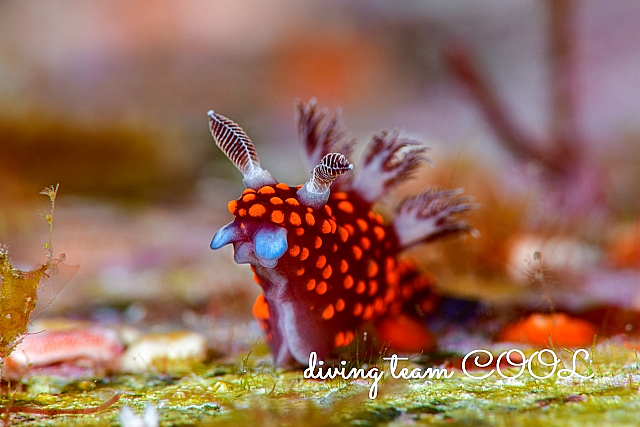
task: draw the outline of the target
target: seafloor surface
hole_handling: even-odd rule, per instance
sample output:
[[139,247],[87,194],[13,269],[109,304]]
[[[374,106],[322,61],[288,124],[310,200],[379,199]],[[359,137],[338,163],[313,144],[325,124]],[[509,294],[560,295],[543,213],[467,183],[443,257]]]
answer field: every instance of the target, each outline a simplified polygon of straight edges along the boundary
[[[639,344],[612,339],[595,346],[590,370],[580,366],[579,371],[584,374],[593,373],[593,379],[559,379],[556,375],[540,380],[526,373],[516,379],[504,379],[496,373],[483,380],[469,378],[457,369],[450,379],[410,380],[385,378],[380,382],[376,399],[369,399],[371,380],[304,380],[302,370],[274,371],[261,343],[250,355],[196,365],[190,370],[157,372],[140,375],[122,374],[72,380],[36,374],[15,391],[2,393],[1,405],[25,405],[48,409],[85,408],[98,405],[121,392],[118,403],[100,413],[89,415],[47,416],[15,413],[10,419],[14,425],[118,425],[119,408],[126,403],[140,414],[148,402],[156,406],[160,415],[160,425],[339,426],[484,425],[556,425],[560,426],[587,425],[637,425],[637,415],[640,408],[640,370],[636,353]],[[559,350],[569,369],[571,361],[566,352]],[[504,371],[506,375],[515,376],[519,370]],[[425,369],[425,365],[415,364],[411,368]],[[484,375],[488,371],[474,371],[474,375]],[[388,365],[379,364],[380,369],[389,369]]]

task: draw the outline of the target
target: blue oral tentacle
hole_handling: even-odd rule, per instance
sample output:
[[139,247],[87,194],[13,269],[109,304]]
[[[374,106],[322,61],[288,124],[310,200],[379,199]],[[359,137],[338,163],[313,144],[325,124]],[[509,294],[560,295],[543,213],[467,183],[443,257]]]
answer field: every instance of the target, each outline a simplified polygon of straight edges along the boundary
[[243,232],[240,226],[234,221],[224,226],[217,231],[214,236],[212,240],[210,245],[211,249],[215,250],[219,249],[228,244],[241,240],[243,237]]

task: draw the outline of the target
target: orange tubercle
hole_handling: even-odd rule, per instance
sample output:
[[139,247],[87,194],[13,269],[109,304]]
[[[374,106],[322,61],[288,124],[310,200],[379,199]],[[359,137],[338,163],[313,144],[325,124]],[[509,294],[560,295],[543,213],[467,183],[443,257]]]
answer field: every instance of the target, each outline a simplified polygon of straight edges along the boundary
[[322,295],[326,293],[328,289],[327,284],[325,281],[322,281],[318,283],[315,289],[316,291],[319,295]]
[[349,237],[349,234],[347,230],[343,227],[338,227],[337,229],[340,239],[343,243],[347,241]]
[[314,279],[310,279],[307,283],[306,289],[310,291],[315,289],[316,285],[316,280]]
[[344,280],[343,283],[345,289],[350,289],[354,284],[354,280],[352,276],[351,275],[347,275]]
[[316,267],[321,269],[322,268],[326,265],[327,260],[325,256],[324,255],[320,255],[322,256],[319,256],[316,262]]
[[305,220],[307,224],[307,225],[312,226],[315,224],[315,217],[310,213],[306,213],[305,216]]
[[359,302],[355,304],[353,312],[353,315],[356,317],[360,316],[362,313],[364,308],[363,307],[362,303],[359,303]]
[[377,240],[380,241],[382,241],[385,237],[386,234],[384,229],[380,226],[375,226],[373,229],[375,235]]
[[378,273],[379,271],[379,267],[376,261],[372,259],[368,259],[367,270],[367,277],[371,278],[375,277]]
[[266,299],[262,293],[256,299],[252,308],[252,312],[254,316],[258,319],[263,320],[269,319],[269,308]]
[[252,217],[259,217],[265,214],[266,212],[266,208],[261,204],[253,204],[249,209],[249,215]]
[[297,213],[293,212],[292,212],[289,217],[289,223],[295,226],[300,226],[301,224],[301,219],[299,215]]
[[291,256],[296,257],[300,254],[301,250],[299,246],[298,245],[294,245],[294,246],[290,248],[289,252]]
[[380,339],[386,343],[390,343],[390,347],[395,350],[413,353],[431,349],[435,346],[435,341],[432,335],[426,326],[421,322],[404,314],[400,314],[391,318],[388,317],[377,323],[376,330]]
[[350,214],[354,213],[354,207],[350,202],[346,201],[341,201],[343,202],[338,203],[338,209],[348,214]]
[[242,197],[242,201],[246,203],[248,203],[256,199],[256,195],[253,193],[248,193]]
[[275,194],[275,191],[273,187],[269,186],[265,186],[261,188],[258,191],[259,194],[268,195]]
[[345,345],[345,336],[344,332],[338,332],[335,337],[334,344],[335,347],[340,347]]
[[331,266],[329,265],[327,265],[324,269],[322,273],[322,277],[325,279],[329,279],[331,276],[333,271]]
[[278,210],[274,210],[271,215],[271,218],[272,222],[279,224],[281,224],[285,219],[284,214],[282,211]]
[[331,304],[330,304],[323,310],[322,314],[322,318],[326,320],[333,318],[335,311],[334,306]]

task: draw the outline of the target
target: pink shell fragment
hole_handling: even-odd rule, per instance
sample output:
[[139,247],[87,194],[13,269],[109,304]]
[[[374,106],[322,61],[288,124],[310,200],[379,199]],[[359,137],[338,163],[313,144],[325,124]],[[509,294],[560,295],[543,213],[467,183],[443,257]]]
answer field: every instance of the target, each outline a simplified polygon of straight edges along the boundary
[[53,364],[73,361],[79,359],[87,359],[97,365],[107,364],[115,360],[123,352],[123,345],[117,332],[106,328],[93,327],[85,329],[44,332],[27,335],[6,360],[7,368],[14,370],[18,370],[30,367],[41,367]]

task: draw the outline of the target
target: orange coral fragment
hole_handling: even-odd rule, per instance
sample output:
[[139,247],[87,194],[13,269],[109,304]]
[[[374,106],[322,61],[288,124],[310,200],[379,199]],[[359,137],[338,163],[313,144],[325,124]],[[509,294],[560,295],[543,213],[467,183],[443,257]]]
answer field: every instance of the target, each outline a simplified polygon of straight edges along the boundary
[[587,346],[592,344],[596,329],[590,322],[580,319],[570,317],[564,313],[548,314],[537,313],[531,315],[525,319],[509,326],[503,330],[499,337],[501,341],[519,342],[526,343],[538,346],[550,346],[549,337],[555,346],[564,347],[576,347]]

